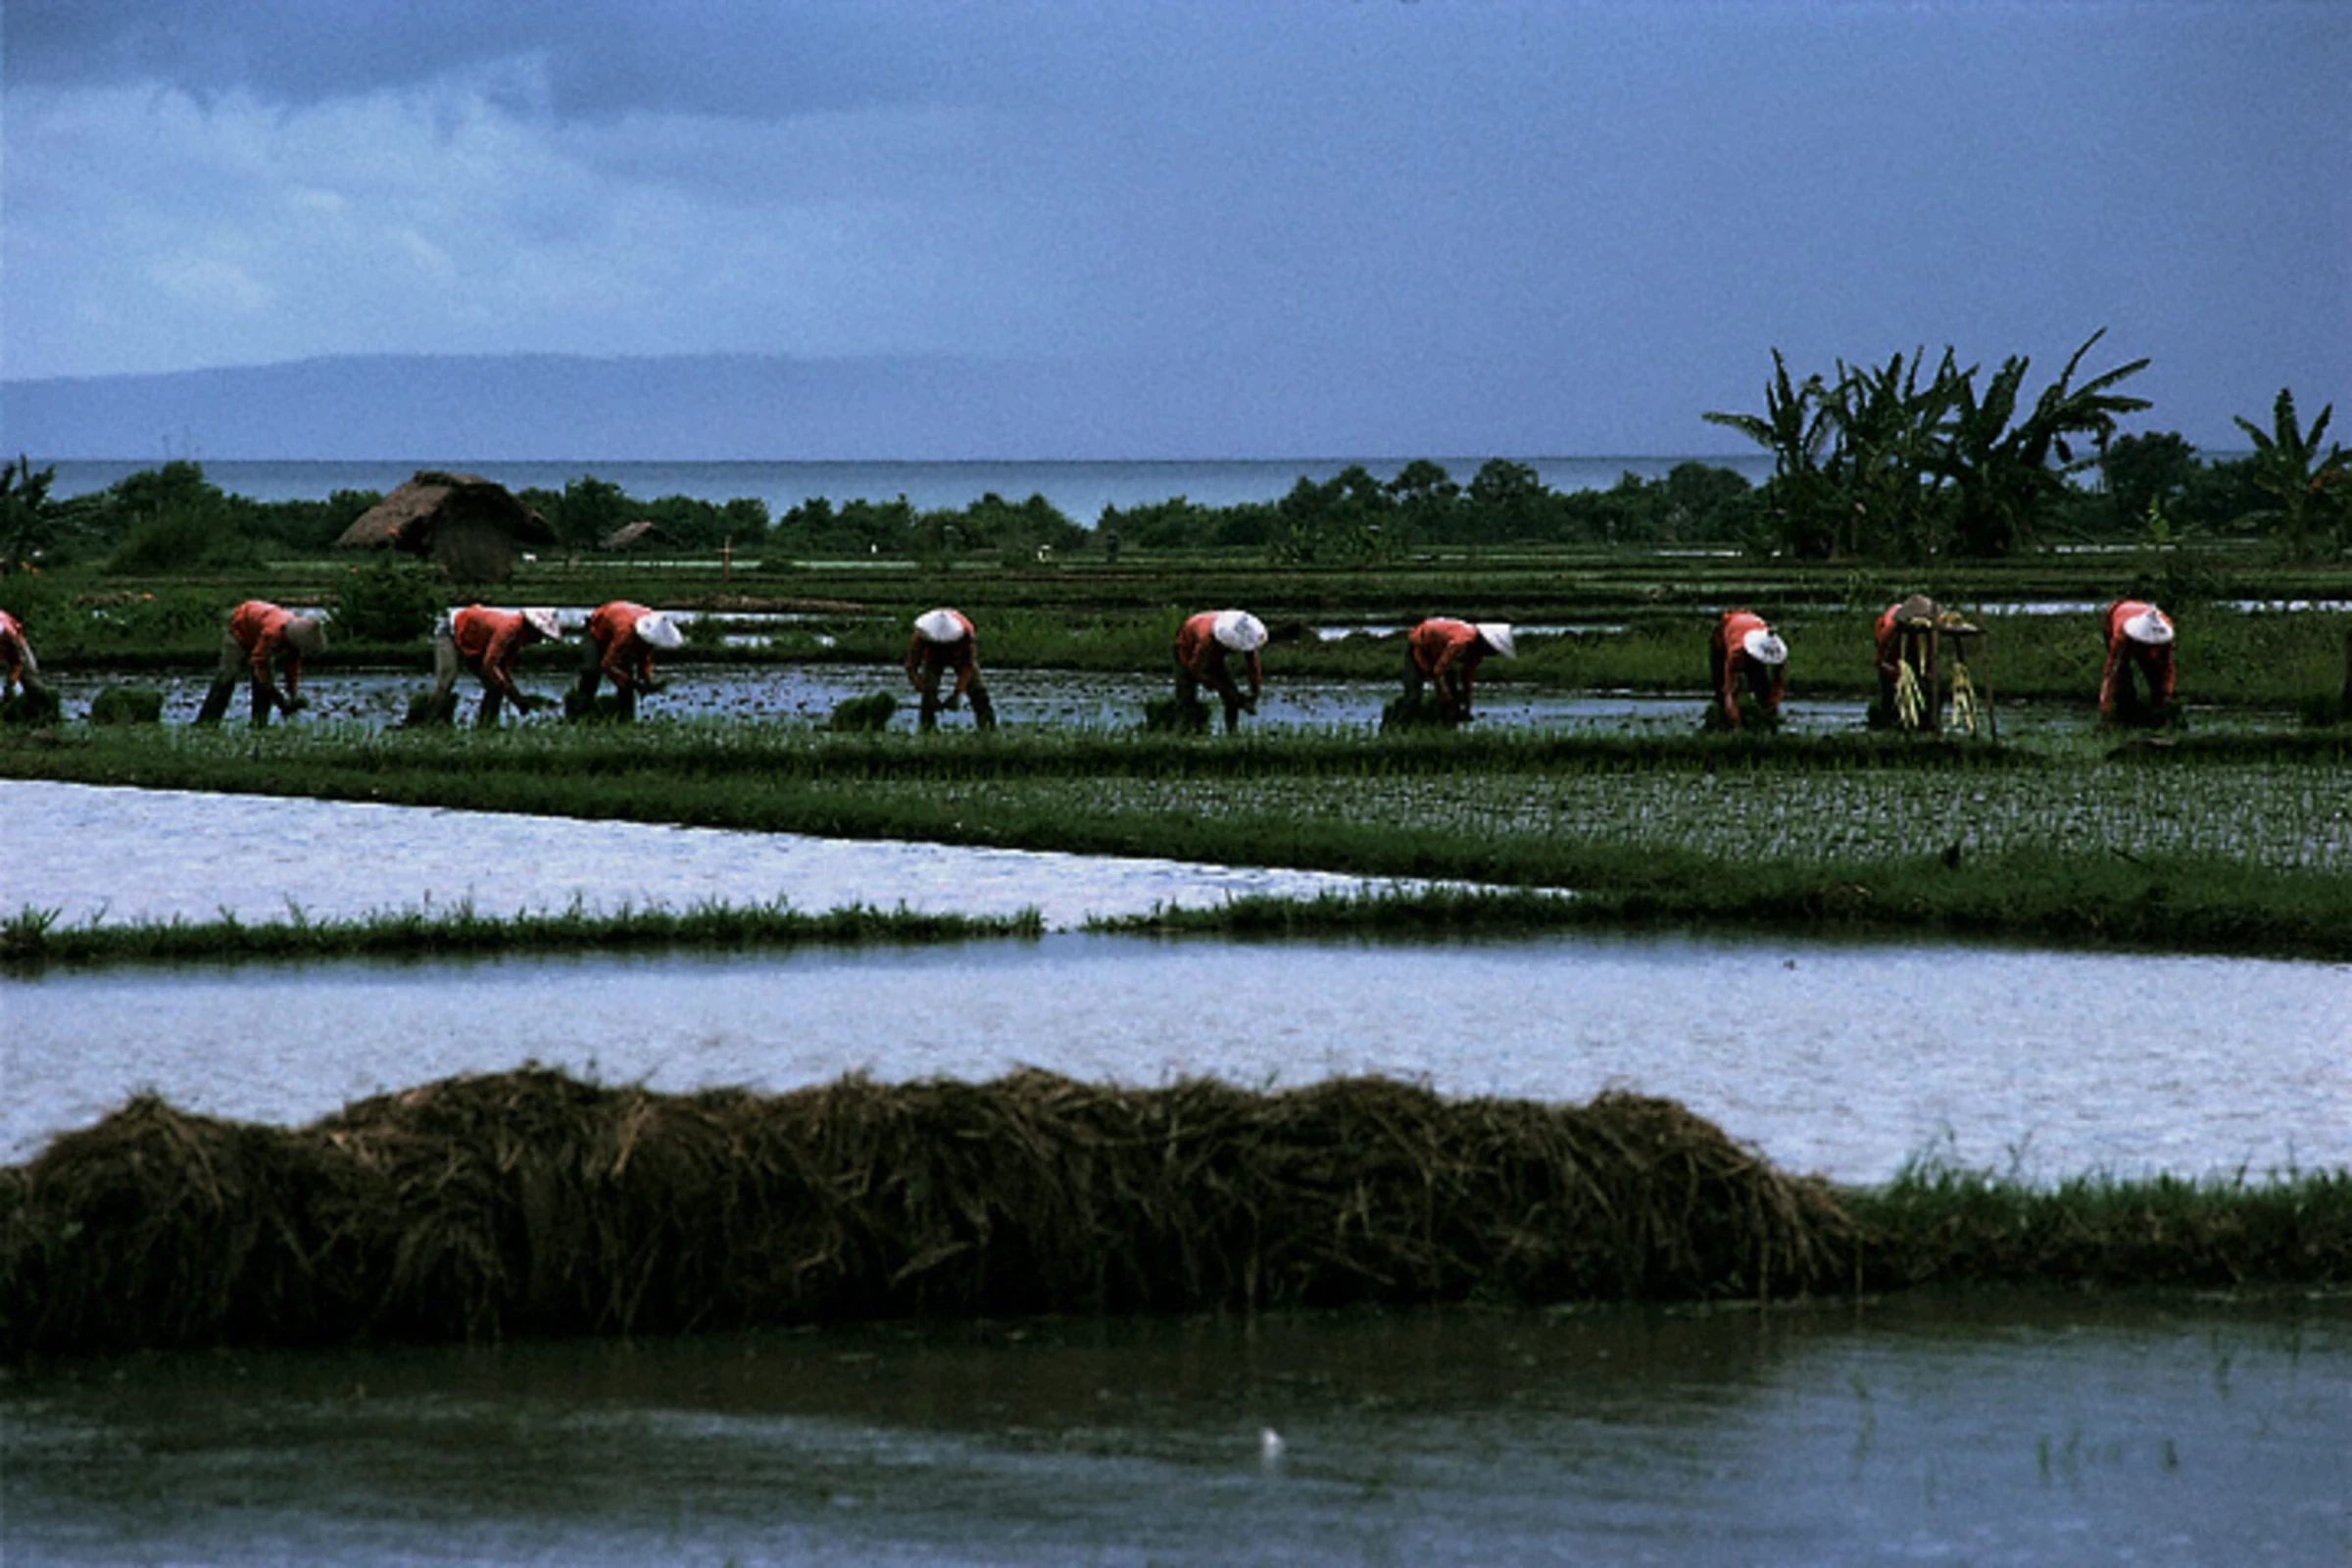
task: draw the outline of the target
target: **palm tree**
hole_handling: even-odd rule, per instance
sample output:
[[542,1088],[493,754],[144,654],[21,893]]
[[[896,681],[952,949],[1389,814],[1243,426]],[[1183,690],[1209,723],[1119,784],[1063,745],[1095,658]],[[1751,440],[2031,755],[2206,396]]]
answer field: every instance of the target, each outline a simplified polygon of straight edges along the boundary
[[2339,443],[2321,453],[2320,447],[2332,414],[2332,404],[2324,408],[2307,433],[2300,428],[2290,389],[2281,388],[2274,404],[2274,431],[2265,432],[2240,416],[2232,418],[2255,442],[2254,483],[2278,500],[2278,506],[2253,514],[2254,519],[2268,522],[2279,533],[2289,558],[2297,562],[2308,560],[2314,524],[2347,517],[2346,491],[2352,489],[2352,473]]

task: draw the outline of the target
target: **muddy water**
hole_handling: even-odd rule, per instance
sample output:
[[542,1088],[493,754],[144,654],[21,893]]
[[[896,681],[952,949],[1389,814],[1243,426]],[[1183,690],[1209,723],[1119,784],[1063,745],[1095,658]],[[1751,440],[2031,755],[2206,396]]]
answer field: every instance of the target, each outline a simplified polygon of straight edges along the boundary
[[0,1542],[11,1564],[477,1563],[644,1564],[1815,1563],[2203,1564],[2341,1562],[2352,1532],[2352,1314],[2343,1303],[2002,1298],[1682,1315],[1610,1309],[1552,1315],[1449,1311],[1240,1320],[1013,1323],[448,1349],[168,1355],[11,1374],[0,1385]]

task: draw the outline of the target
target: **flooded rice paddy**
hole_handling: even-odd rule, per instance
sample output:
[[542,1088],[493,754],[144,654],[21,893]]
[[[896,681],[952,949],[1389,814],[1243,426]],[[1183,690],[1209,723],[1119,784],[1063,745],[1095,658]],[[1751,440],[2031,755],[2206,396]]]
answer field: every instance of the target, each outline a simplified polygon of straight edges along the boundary
[[[310,1121],[350,1100],[455,1072],[505,1070],[528,1060],[670,1090],[733,1084],[778,1091],[858,1070],[889,1078],[992,1076],[1024,1065],[1144,1086],[1200,1074],[1257,1087],[1374,1072],[1429,1082],[1442,1093],[1579,1101],[1617,1085],[1679,1099],[1787,1167],[1874,1182],[1923,1152],[2032,1175],[2208,1173],[2352,1164],[2352,1081],[2341,1072],[2352,965],[1979,948],[1570,936],[1477,944],[1170,942],[1067,932],[1054,937],[947,947],[65,972],[0,983],[8,1016],[4,1154],[13,1159],[150,1087],[191,1110],[286,1123]],[[341,916],[469,904],[479,912],[763,902],[1004,913],[1038,906],[1055,929],[1154,906],[1361,885],[1345,878],[1146,860],[808,838],[365,805],[15,782],[0,784],[0,843],[14,907],[59,908],[65,922]]]
[[0,1542],[13,1564],[1258,1564],[1714,1563],[2293,1564],[2342,1561],[2352,1530],[2352,1314],[2341,1305],[2005,1298],[1681,1314],[1612,1308],[1554,1314],[1457,1310],[1280,1318],[1004,1323],[456,1348],[174,1355],[41,1368],[0,1380]]
[[728,1085],[779,1092],[859,1071],[887,1080],[989,1078],[1030,1064],[1086,1080],[1149,1086],[1199,1075],[1258,1089],[1372,1072],[1426,1083],[1443,1094],[1581,1102],[1613,1086],[1675,1098],[1786,1168],[1877,1183],[1917,1154],[2040,1179],[2352,1167],[2352,1082],[2343,1069],[2352,965],[1990,950],[1576,936],[1454,945],[1189,941],[1074,934],[942,947],[98,970],[0,982],[10,1093],[0,1110],[0,1159],[26,1159],[53,1132],[88,1123],[144,1088],[193,1111],[295,1126],[363,1097],[456,1073],[502,1071],[533,1060],[589,1077],[675,1092]]
[[785,903],[810,912],[860,904],[931,913],[1008,916],[1035,907],[1051,927],[1167,906],[1214,905],[1243,894],[1307,897],[1361,887],[1360,879],[1299,871],[887,841],[864,841],[296,799],[0,780],[0,863],[6,863],[5,910],[57,909],[62,923],[350,918],[379,911],[469,907],[484,917],[554,911]]
[[[847,664],[696,665],[672,668],[666,689],[644,700],[640,713],[647,718],[820,724],[844,702],[887,691],[902,703],[889,727],[912,732],[915,696],[896,666]],[[999,722],[1011,726],[1132,728],[1143,723],[1145,705],[1170,696],[1173,676],[1022,669],[988,674]],[[1699,728],[1704,701],[1696,691],[1682,697],[1535,692],[1490,681],[1480,689],[1481,724],[1686,733]],[[430,678],[419,672],[361,668],[320,674],[304,684],[311,706],[294,724],[355,723],[380,729],[403,721],[411,697],[429,690]],[[1270,679],[1251,725],[1372,728],[1397,689],[1389,682]],[[105,687],[123,685],[162,691],[167,724],[192,720],[210,682],[209,674],[104,676],[58,674],[49,680],[69,719],[86,718],[91,700]],[[1788,727],[1810,731],[1860,729],[1864,723],[1864,703],[1792,700],[1784,714]],[[461,720],[468,723],[481,687],[469,676],[459,687]],[[555,697],[566,683],[526,670],[522,688]],[[970,724],[967,711],[942,714],[945,728]],[[551,712],[518,722],[549,726],[561,720]],[[246,712],[240,698],[231,720]]]
[[[0,1556],[15,1563],[762,1563],[2316,1562],[2352,1552],[2352,1308],[2343,1301],[1993,1296],[1690,1313],[1614,1309],[882,1326],[649,1341],[153,1355],[0,1372]],[[1039,941],[784,953],[114,969],[0,981],[0,1159],[17,1160],[148,1088],[189,1108],[290,1125],[378,1091],[534,1059],[612,1082],[786,1089],[841,1075],[985,1077],[1023,1064],[1142,1085],[1201,1073],[1256,1087],[1381,1071],[1456,1093],[1578,1100],[1614,1085],[1680,1099],[1785,1167],[1875,1182],[1917,1153],[2036,1178],[2352,1165],[2352,1083],[2342,1071],[2352,966],[1917,946],[1561,937],[1481,944],[1169,942],[1063,932]],[[1057,926],[1134,901],[1221,897],[1254,872],[405,809],[13,783],[0,785],[0,851],[11,906],[65,906],[73,919],[353,913],[472,899],[477,907],[768,900],[1046,908]]]

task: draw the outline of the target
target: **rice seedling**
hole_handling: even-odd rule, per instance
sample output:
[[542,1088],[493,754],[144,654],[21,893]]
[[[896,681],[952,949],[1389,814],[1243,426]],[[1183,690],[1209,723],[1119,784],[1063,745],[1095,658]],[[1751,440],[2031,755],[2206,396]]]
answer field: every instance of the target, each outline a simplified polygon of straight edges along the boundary
[[1884,1190],[1844,1190],[1787,1176],[1674,1102],[1614,1091],[1582,1105],[1444,1097],[1388,1079],[1354,1078],[1267,1094],[1196,1079],[1146,1091],[1026,1071],[985,1083],[839,1081],[772,1097],[722,1089],[683,1095],[594,1085],[534,1067],[446,1080],[364,1101],[306,1128],[278,1129],[192,1115],[146,1095],[0,1173],[0,1360],[166,1347],[647,1333],[884,1317],[1279,1309],[1371,1302],[1763,1299],[1973,1281],[2331,1287],[2352,1281],[2352,1173],[2292,1175],[2262,1184],[2077,1182],[2043,1193],[1965,1173],[1915,1170]]
[[837,733],[872,733],[884,729],[900,705],[897,696],[888,692],[876,692],[863,697],[847,700],[835,706],[828,718],[826,728]]
[[[517,726],[500,733],[385,731],[328,724],[259,735],[72,730],[41,745],[0,744],[0,775],[261,792],[855,837],[891,837],[1575,889],[1620,919],[1719,918],[1730,888],[1779,887],[1787,902],[1751,915],[1773,925],[1922,920],[2034,940],[2119,940],[2245,952],[2258,931],[2295,953],[2340,954],[2352,941],[2340,916],[2352,866],[2352,737],[2333,730],[2194,736],[2116,753],[1844,736],[1565,735],[1467,728],[1445,734],[1248,731],[1216,746],[1139,730],[997,731],[989,737],[837,734],[807,725],[654,722],[612,727]],[[2123,897],[2119,867],[2163,917],[2107,914],[2070,931],[2088,902],[2063,897],[2053,881]],[[1822,888],[1870,887],[1869,901],[1819,896]]]
[[89,711],[89,722],[99,725],[125,724],[155,724],[160,722],[164,704],[164,694],[154,688],[105,687],[93,697]]

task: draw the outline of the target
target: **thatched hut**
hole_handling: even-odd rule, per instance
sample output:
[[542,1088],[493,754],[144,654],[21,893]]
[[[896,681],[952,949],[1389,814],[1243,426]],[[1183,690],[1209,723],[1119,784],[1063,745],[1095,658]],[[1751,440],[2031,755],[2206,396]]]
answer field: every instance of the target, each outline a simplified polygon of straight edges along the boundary
[[526,508],[505,487],[478,475],[421,469],[358,519],[337,539],[338,548],[391,548],[433,560],[446,577],[460,582],[490,583],[507,581],[522,549],[559,543],[558,535],[539,514]]

